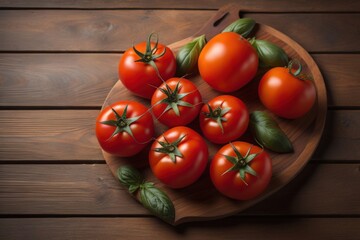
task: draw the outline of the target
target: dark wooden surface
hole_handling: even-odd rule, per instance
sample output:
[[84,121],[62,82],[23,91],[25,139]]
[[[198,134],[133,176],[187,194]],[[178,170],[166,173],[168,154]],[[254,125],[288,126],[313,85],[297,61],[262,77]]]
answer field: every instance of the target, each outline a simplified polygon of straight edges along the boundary
[[129,196],[112,176],[102,156],[94,135],[94,121],[107,94],[117,80],[117,62],[124,50],[134,42],[140,41],[152,31],[157,31],[164,43],[170,43],[184,38],[194,33],[220,6],[233,1],[84,1],[42,1],[0,0],[0,224],[0,239],[130,239],[156,236],[160,239],[236,239],[360,239],[360,73],[360,46],[360,1],[312,1],[258,0],[238,1],[244,8],[243,16],[247,16],[273,27],[288,35],[310,52],[323,74],[328,92],[329,101],[327,121],[323,138],[311,161],[293,181],[271,197],[242,213],[224,220],[184,224],[174,228],[153,217]]

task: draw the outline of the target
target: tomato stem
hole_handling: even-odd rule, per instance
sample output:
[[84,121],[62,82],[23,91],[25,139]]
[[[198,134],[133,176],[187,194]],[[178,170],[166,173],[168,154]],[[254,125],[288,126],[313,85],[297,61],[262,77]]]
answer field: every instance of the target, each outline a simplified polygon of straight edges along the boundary
[[183,135],[173,142],[171,143],[167,140],[164,135],[165,142],[159,141],[157,142],[159,143],[161,147],[157,148],[154,148],[153,151],[166,154],[169,156],[173,163],[176,163],[176,157],[184,157],[178,148],[178,146],[181,142],[186,136],[187,135]]
[[[296,77],[298,77],[302,70],[302,66],[299,60],[298,59],[294,59],[290,61],[289,62],[287,67],[290,74]],[[294,65],[297,65],[297,68],[294,68]]]
[[206,118],[210,118],[217,122],[217,123],[221,129],[222,133],[223,134],[224,134],[224,130],[222,122],[226,122],[228,120],[223,116],[231,110],[231,108],[221,108],[222,102],[221,105],[217,107],[214,109],[208,104],[207,104],[209,112],[203,112]]
[[109,120],[100,122],[100,123],[111,126],[115,127],[115,129],[109,139],[110,139],[119,133],[124,132],[128,133],[136,142],[136,140],[134,136],[130,127],[130,125],[138,120],[142,115],[140,116],[129,118],[127,118],[127,111],[128,105],[126,105],[123,112],[121,116],[118,113],[115,109],[111,108],[115,116],[116,120]]
[[[141,52],[134,47],[136,46],[133,46],[133,49],[136,54],[140,57],[137,61],[136,59],[135,62],[142,62],[146,64],[148,64],[153,67],[156,72],[156,73],[160,79],[164,82],[164,81],[160,74],[156,64],[155,61],[158,58],[162,57],[166,52],[166,48],[159,54],[155,54],[158,49],[158,35],[154,33],[151,33],[148,37],[146,44],[146,49],[144,53]],[[152,36],[155,36],[156,41],[153,48],[151,48],[151,40]]]
[[259,155],[262,151],[257,153],[251,154],[250,153],[252,146],[248,149],[246,154],[244,155],[246,156],[242,156],[238,149],[230,142],[230,144],[236,156],[233,156],[223,155],[226,159],[227,160],[233,164],[234,165],[227,170],[221,175],[224,175],[229,172],[234,171],[240,172],[239,173],[240,177],[245,184],[247,185],[246,181],[245,180],[246,173],[250,174],[254,176],[257,176],[257,174],[255,170],[254,170],[250,167],[250,163],[255,157]]

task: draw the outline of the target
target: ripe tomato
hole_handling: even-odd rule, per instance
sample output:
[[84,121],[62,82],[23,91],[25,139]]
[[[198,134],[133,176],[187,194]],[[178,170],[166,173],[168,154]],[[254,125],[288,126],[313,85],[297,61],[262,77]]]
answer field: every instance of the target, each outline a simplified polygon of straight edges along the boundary
[[262,78],[259,84],[258,93],[260,100],[265,106],[267,108],[278,116],[289,119],[293,119],[298,118],[304,115],[311,109],[315,102],[316,98],[316,90],[312,81],[298,78],[301,71],[301,65],[299,65],[299,70],[292,74],[292,64],[290,61],[288,68],[284,67],[278,67],[270,69]]
[[227,197],[239,200],[248,200],[254,198],[264,191],[270,181],[272,174],[272,167],[271,160],[268,154],[262,149],[249,143],[237,141],[223,146],[216,154],[213,158],[210,167],[210,177],[216,189]]
[[151,100],[152,110],[155,116],[159,121],[167,126],[171,127],[176,126],[185,125],[193,121],[197,117],[201,107],[202,98],[200,93],[195,85],[190,81],[186,79],[182,78],[171,78],[161,85],[155,92]]
[[217,35],[209,41],[201,51],[198,61],[198,66],[201,77],[214,89],[223,92],[232,92],[238,90],[253,79],[258,69],[258,56],[255,50],[248,41],[238,34],[233,32],[225,32]]
[[[137,95],[145,98],[150,99],[156,88],[163,82],[162,79],[165,80],[174,76],[176,71],[176,62],[175,57],[171,49],[162,44],[158,43],[156,38],[156,42],[151,42],[151,35],[150,35],[147,42],[142,42],[127,50],[126,51],[121,58],[118,66],[119,78],[126,88]],[[161,78],[157,75],[160,74]]]
[[208,104],[203,106],[201,110],[200,119],[200,126],[202,131],[206,138],[215,143],[220,144],[227,143],[236,139],[240,137],[246,130],[248,126],[249,122],[249,114],[246,106],[240,99],[233,96],[227,95],[221,95],[214,98],[208,102]]
[[183,188],[195,182],[205,170],[208,160],[208,148],[203,138],[197,133],[191,129],[183,126],[180,126],[169,129],[154,142],[149,153],[149,161],[151,169],[155,176],[163,183],[172,188]]
[[125,157],[132,156],[140,152],[152,138],[154,134],[154,126],[152,116],[145,106],[135,101],[119,101],[103,109],[98,116],[96,122],[96,136],[100,145],[104,151],[118,156]]

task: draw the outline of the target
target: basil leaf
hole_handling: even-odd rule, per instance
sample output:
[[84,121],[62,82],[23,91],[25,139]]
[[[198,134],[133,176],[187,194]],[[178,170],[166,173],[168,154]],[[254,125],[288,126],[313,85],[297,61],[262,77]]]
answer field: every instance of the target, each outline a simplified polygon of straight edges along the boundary
[[287,153],[293,151],[293,147],[291,142],[286,135],[280,128],[274,119],[271,118],[266,112],[260,111],[255,111],[250,114],[250,126],[255,136],[255,140],[265,147],[275,152],[280,153]]
[[173,203],[165,193],[156,187],[150,182],[146,182],[148,183],[143,184],[140,189],[140,200],[143,205],[151,212],[155,215],[159,217],[168,222],[173,222],[175,218],[175,209]]
[[288,65],[289,60],[287,55],[284,50],[280,47],[268,41],[253,38],[249,40],[249,41],[256,50],[258,54],[259,59],[259,63],[261,67],[283,67]]
[[127,187],[130,193],[134,193],[141,185],[143,181],[143,178],[139,172],[139,171],[132,167],[128,166],[124,166],[119,168],[118,167],[117,174],[119,179],[122,184]]
[[177,66],[177,76],[182,76],[186,74],[190,73],[196,68],[199,56],[201,51],[205,45],[206,43],[205,35],[196,38],[182,47],[177,54],[176,58]]
[[256,23],[253,19],[249,18],[240,18],[232,23],[223,30],[222,32],[235,32],[243,36],[243,37],[247,37],[250,33],[254,27]]

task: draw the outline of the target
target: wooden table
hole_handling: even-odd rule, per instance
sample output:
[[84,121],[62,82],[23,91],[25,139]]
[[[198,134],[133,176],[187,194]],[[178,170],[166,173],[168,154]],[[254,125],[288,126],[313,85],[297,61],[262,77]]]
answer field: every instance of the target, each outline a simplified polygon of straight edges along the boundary
[[314,1],[257,0],[239,1],[243,8],[243,16],[271,26],[288,35],[310,52],[322,71],[327,88],[329,101],[327,121],[322,141],[309,164],[292,182],[271,197],[242,213],[225,219],[206,222],[187,223],[177,227],[173,227],[152,216],[126,193],[110,172],[104,160],[94,134],[95,119],[107,94],[117,80],[117,63],[122,54],[132,43],[142,41],[152,31],[158,32],[162,42],[168,44],[189,36],[198,30],[214,13],[218,8],[231,1],[177,1],[173,0],[106,1],[49,1],[0,0],[0,233],[0,239],[127,239],[155,237],[159,239],[236,239],[360,239],[360,43],[360,1],[347,0],[341,1],[318,0]]

